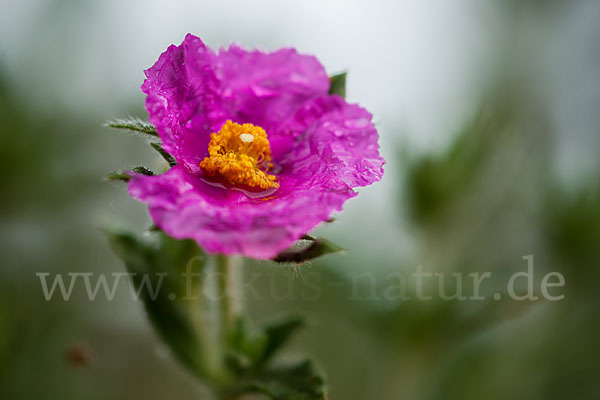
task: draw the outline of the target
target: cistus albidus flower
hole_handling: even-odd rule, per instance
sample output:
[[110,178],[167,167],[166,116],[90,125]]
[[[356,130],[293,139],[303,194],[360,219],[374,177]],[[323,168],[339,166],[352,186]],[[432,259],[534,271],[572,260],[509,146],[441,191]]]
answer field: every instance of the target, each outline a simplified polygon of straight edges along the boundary
[[170,46],[146,73],[147,78],[142,85],[150,121],[156,128],[165,149],[178,163],[162,175],[152,176],[133,174],[128,187],[130,195],[148,204],[150,214],[155,224],[173,238],[192,238],[209,253],[237,254],[260,259],[272,258],[342,207],[345,201],[357,194],[352,188],[368,185],[382,178],[384,161],[378,151],[377,132],[371,121],[372,115],[357,105],[349,104],[340,96],[328,94],[330,83],[325,70],[315,57],[300,54],[293,49],[282,49],[271,53],[244,50],[234,45],[214,53],[197,37],[188,34],[180,46]]

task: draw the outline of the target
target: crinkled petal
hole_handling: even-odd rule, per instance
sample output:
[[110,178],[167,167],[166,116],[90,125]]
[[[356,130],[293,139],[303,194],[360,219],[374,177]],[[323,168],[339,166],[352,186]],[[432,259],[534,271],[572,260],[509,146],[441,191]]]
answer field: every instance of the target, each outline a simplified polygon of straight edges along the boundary
[[162,141],[164,149],[171,154],[190,171],[195,171],[206,153],[210,133],[217,131],[227,117],[220,94],[220,83],[216,76],[214,69],[215,54],[198,38],[188,34],[180,46],[171,46],[160,56],[158,61],[149,69],[145,71],[147,77],[142,86],[142,91],[147,94],[146,105],[150,122],[156,127]]
[[282,176],[279,190],[272,196],[254,198],[241,191],[222,188],[206,182],[201,178],[190,175],[181,166],[175,166],[163,175],[156,176],[134,175],[129,184],[129,191],[131,196],[149,204],[150,214],[156,225],[175,238],[192,238],[208,252],[232,255],[237,254],[259,259],[271,259],[290,246],[304,234],[328,218],[332,212],[341,210],[343,202],[357,194],[349,188],[329,189],[318,186],[314,187],[305,181],[299,181],[294,177]]
[[233,44],[227,49],[221,49],[216,58],[215,67],[223,88],[223,99],[233,111],[233,119],[237,122],[248,122],[263,127],[269,135],[282,121],[295,112],[308,100],[326,94],[329,89],[329,81],[325,69],[314,56],[298,54],[295,49],[283,49],[270,53],[258,51],[247,51]]
[[296,114],[281,124],[275,137],[294,137],[293,141],[272,142],[273,159],[281,166],[283,173],[308,182],[319,181],[318,185],[333,189],[347,186],[352,188],[366,186],[380,180],[383,174],[384,159],[379,155],[378,134],[373,124],[371,114],[357,105],[349,104],[340,96],[322,96],[304,104]]
[[[155,65],[146,71],[147,78],[142,86],[142,91],[147,94],[146,105],[150,121],[156,126],[166,151],[170,153],[192,173],[199,173],[198,163],[204,158],[211,133],[218,131],[227,118],[242,123],[251,123],[263,127],[270,136],[274,136],[281,121],[296,113],[305,102],[326,94],[329,88],[329,81],[325,70],[315,57],[299,54],[293,49],[282,49],[268,54],[257,50],[247,51],[233,45],[216,55],[197,37],[188,34],[180,46],[170,46],[159,58]],[[274,141],[289,142],[290,138],[281,136]]]

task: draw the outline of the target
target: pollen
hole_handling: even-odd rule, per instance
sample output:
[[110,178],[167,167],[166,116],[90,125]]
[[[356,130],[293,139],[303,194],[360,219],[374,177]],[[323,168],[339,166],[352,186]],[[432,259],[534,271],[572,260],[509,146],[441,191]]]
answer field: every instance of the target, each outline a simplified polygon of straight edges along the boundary
[[205,158],[199,165],[205,173],[212,177],[220,177],[232,184],[246,186],[252,188],[266,189],[279,187],[275,176],[267,173],[272,167],[270,145],[266,133],[263,128],[248,123],[244,124],[238,124],[228,120],[218,133],[212,133],[208,149],[209,156]]

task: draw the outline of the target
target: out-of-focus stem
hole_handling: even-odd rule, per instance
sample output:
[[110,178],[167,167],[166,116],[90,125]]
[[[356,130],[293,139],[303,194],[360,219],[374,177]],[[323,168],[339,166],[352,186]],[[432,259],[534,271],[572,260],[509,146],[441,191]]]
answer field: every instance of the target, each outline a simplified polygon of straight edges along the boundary
[[235,320],[235,314],[236,312],[234,304],[236,295],[235,293],[236,285],[234,260],[230,257],[222,255],[218,255],[216,259],[216,265],[218,281],[218,291],[217,296],[219,304],[219,316],[221,323],[221,334],[226,336],[230,332]]
[[217,255],[215,268],[216,272],[216,298],[217,302],[215,310],[218,314],[219,328],[219,343],[220,355],[222,362],[224,362],[227,350],[228,342],[235,327],[236,320],[240,311],[240,302],[241,296],[237,292],[240,288],[238,275],[241,271],[238,264],[240,259],[223,255]]

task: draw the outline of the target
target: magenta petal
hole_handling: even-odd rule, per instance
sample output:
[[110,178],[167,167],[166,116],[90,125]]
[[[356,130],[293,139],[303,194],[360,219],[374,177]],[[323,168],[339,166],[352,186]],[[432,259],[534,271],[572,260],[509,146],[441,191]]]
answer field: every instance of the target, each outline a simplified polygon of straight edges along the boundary
[[216,77],[214,69],[215,54],[198,38],[188,34],[180,46],[171,46],[160,56],[158,61],[149,69],[145,71],[147,78],[142,86],[142,91],[147,94],[146,105],[150,121],[157,129],[165,149],[190,170],[196,170],[199,163],[205,155],[210,134],[218,130],[227,117],[223,109],[220,92],[220,83]]
[[[379,155],[378,134],[372,122],[372,115],[359,106],[349,104],[340,96],[323,96],[306,103],[292,118],[283,123],[271,142],[274,159],[283,167],[286,174],[304,176],[306,180],[318,178],[321,184],[331,188],[348,186],[352,188],[368,185],[380,180],[383,174],[384,159]],[[280,141],[276,139],[296,136],[294,141]]]
[[283,178],[276,196],[253,199],[240,191],[226,189],[208,184],[200,178],[189,175],[180,166],[175,166],[163,175],[155,176],[135,175],[129,184],[129,193],[133,197],[149,204],[150,213],[156,225],[175,238],[193,238],[208,252],[232,255],[239,254],[258,259],[270,259],[287,248],[304,234],[329,217],[333,211],[341,210],[342,204],[356,193],[349,189],[331,190],[299,184],[292,178]]
[[325,70],[316,58],[312,56],[299,54],[293,49],[283,49],[270,53],[265,53],[257,50],[247,51],[233,45],[226,49],[222,49],[216,57],[216,67],[218,76],[223,86],[223,99],[234,112],[234,120],[241,122],[248,122],[263,127],[269,134],[284,119],[295,112],[306,101],[312,98],[326,94],[329,88],[329,81]]

